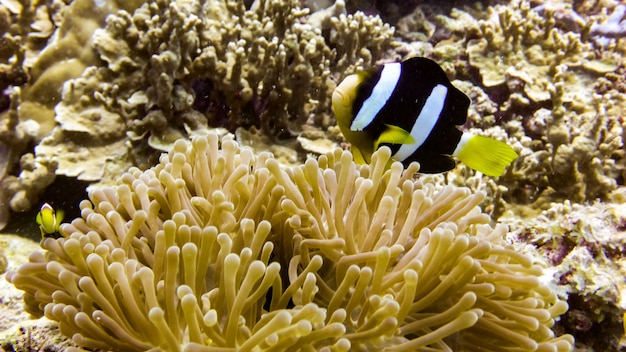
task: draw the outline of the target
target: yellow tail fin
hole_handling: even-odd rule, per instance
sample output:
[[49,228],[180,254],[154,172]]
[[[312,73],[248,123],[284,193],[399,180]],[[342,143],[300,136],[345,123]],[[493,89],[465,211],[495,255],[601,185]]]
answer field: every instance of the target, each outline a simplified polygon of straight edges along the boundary
[[510,164],[514,160],[518,157],[517,153],[508,144],[486,137],[464,133],[453,155],[469,167],[482,173],[489,176],[501,176],[504,172],[504,168]]

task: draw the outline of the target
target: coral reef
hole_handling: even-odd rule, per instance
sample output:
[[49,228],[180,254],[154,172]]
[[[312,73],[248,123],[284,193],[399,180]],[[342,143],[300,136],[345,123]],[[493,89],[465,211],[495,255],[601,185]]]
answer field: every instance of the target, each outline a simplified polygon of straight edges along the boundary
[[55,175],[54,171],[57,167],[56,160],[52,159],[40,158],[36,159],[29,153],[22,156],[20,163],[21,171],[19,177],[13,176],[7,176],[3,181],[3,187],[7,197],[11,199],[9,204],[11,208],[16,211],[25,211],[29,209],[38,202],[38,195],[55,180]]
[[[547,272],[557,284],[560,297],[567,297],[570,309],[559,323],[561,327],[575,336],[577,343],[587,345],[595,350],[614,351],[620,350],[620,337],[623,333],[623,314],[626,310],[626,260],[624,256],[624,250],[626,242],[626,212],[623,204],[605,203],[598,202],[587,205],[575,204],[567,202],[552,204],[550,209],[540,212],[530,209],[515,212],[525,214],[521,216],[508,212],[500,218],[501,222],[509,225],[513,230],[510,234],[523,252],[546,262],[551,268]],[[612,196],[624,197],[624,190]],[[522,248],[531,244],[532,249]],[[606,338],[598,339],[598,335]]]
[[567,307],[539,278],[543,269],[505,243],[506,226],[488,226],[489,218],[477,208],[484,195],[452,186],[440,187],[412,179],[419,166],[415,163],[405,170],[399,162],[386,169],[391,150],[383,148],[374,154],[372,165],[358,166],[352,161],[350,153],[339,149],[297,167],[283,168],[267,152],[256,156],[227,137],[212,134],[189,141],[178,140],[157,166],[144,172],[135,168],[122,176],[115,187],[93,191],[81,205],[81,217],[61,226],[61,238],[45,238],[42,244],[46,251],[32,253],[29,263],[8,274],[8,280],[25,291],[25,303],[30,311],[60,322],[61,331],[83,347],[128,350],[158,349],[200,351],[216,347],[241,350],[329,347],[340,351],[369,349],[416,350],[421,348],[490,350],[494,346],[530,351],[547,349],[569,351],[574,341],[568,334],[556,338],[550,328]]
[[[623,54],[626,42],[620,37],[608,38],[610,42],[599,49],[595,43],[598,30],[590,30],[604,24],[614,24],[618,15],[609,15],[620,11],[616,2],[608,1],[604,12],[565,2],[514,0],[505,5],[479,6],[452,9],[450,16],[425,16],[429,25],[415,26],[416,19],[429,12],[427,7],[421,7],[401,22],[398,34],[404,37],[424,36],[433,44],[402,46],[400,55],[425,54],[443,62],[448,73],[458,80],[454,82],[473,99],[467,126],[481,133],[511,142],[520,156],[507,173],[497,181],[499,193],[493,197],[520,204],[536,202],[538,206],[549,206],[551,201],[567,199],[576,202],[606,197],[624,180],[624,113],[626,109],[623,81],[616,72],[624,72]],[[473,175],[460,166],[455,182],[462,185],[462,179]],[[421,34],[401,32],[403,28],[420,30]],[[490,181],[472,183],[486,185]]]
[[[53,3],[34,3],[23,6],[16,1],[8,1],[0,7],[0,33],[9,45],[0,54],[2,74],[10,85],[11,109],[6,110],[0,137],[0,165],[5,175],[16,176],[8,184],[33,196],[31,204],[44,186],[33,188],[28,180],[21,180],[18,162],[22,154],[34,151],[35,160],[42,164],[53,159],[57,167],[49,172],[89,181],[110,182],[132,165],[145,169],[156,162],[160,151],[168,150],[173,142],[209,125],[230,128],[255,126],[274,138],[292,137],[308,122],[325,128],[333,124],[327,100],[334,86],[333,75],[349,74],[357,68],[373,64],[391,44],[392,29],[378,18],[358,13],[347,15],[342,0],[325,10],[310,14],[294,0],[256,1],[246,8],[243,1],[149,1],[140,7],[144,1],[106,1],[99,5],[90,0],[76,0],[69,5]],[[13,33],[15,27],[24,29],[28,26],[41,29],[50,39],[35,59],[29,44],[32,38],[49,38],[35,33]],[[27,205],[19,199],[10,200],[15,191],[7,192],[3,190],[3,202]],[[2,208],[0,220],[5,219],[8,208]],[[40,17],[54,20],[50,23],[37,22]]]
[[[64,227],[63,238],[44,241],[45,251],[9,277],[25,290],[28,309],[60,322],[62,331],[81,346],[139,350],[149,348],[202,350],[207,345],[246,349],[246,340],[259,341],[263,348],[293,346],[375,349],[383,344],[406,348],[465,348],[476,341],[530,350],[538,346],[570,350],[571,336],[553,337],[563,331],[573,334],[580,343],[592,345],[593,336],[620,336],[624,284],[615,280],[624,276],[621,204],[578,205],[598,198],[623,203],[616,190],[626,180],[624,147],[626,106],[624,5],[614,0],[582,1],[518,0],[470,5],[421,2],[415,12],[399,21],[397,34],[407,42],[390,54],[393,30],[377,17],[346,13],[357,3],[395,19],[399,13],[394,3],[355,2],[268,0],[158,1],[106,2],[97,12],[90,0],[33,2],[5,0],[0,7],[0,91],[0,228],[6,221],[6,210],[27,210],[57,173],[85,180],[112,180],[132,164],[143,170],[157,163],[157,151],[174,150],[154,169],[126,173],[115,187],[92,191],[91,202],[82,202],[83,217]],[[374,165],[357,169],[328,142],[340,139],[333,130],[327,97],[342,76],[373,64],[385,54],[385,61],[420,54],[436,59],[473,102],[466,128],[511,143],[520,157],[500,179],[487,179],[461,165],[452,173],[415,179],[394,168],[385,173]],[[176,140],[202,134],[207,126],[225,126],[255,151],[271,150],[276,158],[239,148],[227,138],[220,145],[215,136],[199,137],[191,144]],[[296,164],[308,152],[324,155],[317,162],[281,169],[276,164]],[[509,235],[502,226],[489,227],[487,213],[513,226]],[[208,179],[195,173],[202,155],[209,160]],[[595,345],[598,350],[617,349],[617,338]],[[514,332],[492,337],[495,323]],[[511,271],[529,285],[520,287],[509,281]],[[558,280],[558,298],[544,282]],[[454,283],[463,261],[473,264]],[[571,311],[556,319],[564,310],[566,295]],[[534,257],[535,246],[548,260]],[[410,211],[423,216],[411,223]],[[512,248],[505,235],[519,241]],[[167,259],[157,266],[157,255]]]
[[[0,135],[0,177],[1,183],[0,204],[10,204],[10,209],[18,212],[26,210],[36,203],[37,197],[54,178],[57,161],[52,160],[54,156],[32,156],[32,147],[51,132],[56,123],[54,107],[60,102],[63,83],[69,79],[79,77],[86,67],[101,62],[90,44],[93,31],[104,24],[104,17],[120,8],[130,10],[138,6],[143,1],[106,1],[98,4],[92,0],[76,0],[68,4],[63,1],[31,1],[7,0],[0,3],[0,40],[3,44],[0,50]],[[25,158],[34,158],[37,165],[43,165],[33,178],[32,169],[19,169],[18,160]],[[8,218],[9,206],[2,206],[0,212],[0,228],[4,227]],[[33,163],[21,163],[28,166]]]
[[[37,150],[43,155],[54,153],[54,147],[82,138],[88,139],[93,147],[129,140],[132,160],[135,165],[145,167],[152,163],[146,159],[146,140],[151,149],[167,150],[176,139],[187,136],[191,130],[211,126],[225,127],[233,131],[238,127],[257,127],[269,136],[281,138],[290,137],[313,116],[318,125],[329,126],[329,93],[335,87],[330,74],[344,75],[356,68],[371,65],[390,44],[393,30],[378,19],[359,13],[347,16],[340,1],[327,11],[310,15],[293,0],[278,1],[256,1],[247,9],[241,1],[182,1],[178,2],[156,1],[147,3],[132,14],[122,11],[108,18],[106,28],[95,32],[93,42],[99,56],[107,64],[86,70],[82,77],[66,84],[62,102],[57,107],[57,119],[61,131],[42,142],[48,147]],[[69,174],[76,161],[67,157],[67,163],[60,161],[59,173]],[[105,164],[102,157],[93,162]],[[96,181],[99,175],[89,175]]]
[[52,6],[43,2],[36,2],[11,0],[0,3],[0,39],[3,45],[0,49],[0,92],[2,92],[2,98],[0,106],[0,111],[4,111],[8,108],[5,89],[11,86],[21,86],[27,82],[28,78],[27,69],[32,66],[33,62],[54,32],[55,27],[54,20],[58,19],[60,10],[65,6],[59,2]]
[[23,86],[19,115],[21,121],[32,120],[39,124],[36,137],[40,139],[48,134],[54,126],[54,106],[60,102],[63,83],[69,79],[78,77],[87,66],[96,64],[100,61],[94,50],[89,44],[94,30],[102,26],[107,15],[120,9],[132,10],[144,1],[118,1],[111,0],[98,4],[92,0],[74,0],[69,5],[61,1],[27,1],[12,0],[4,1],[0,7],[0,32],[4,43],[0,57],[1,91],[10,86]]
[[610,38],[622,38],[626,37],[626,19],[624,18],[626,14],[626,5],[620,4],[613,9],[613,11],[603,23],[593,23],[589,29],[589,35],[597,37],[595,39],[596,44],[603,46],[607,46],[610,42]]
[[550,99],[549,88],[549,78],[556,70],[557,65],[579,66],[584,57],[585,49],[580,39],[580,35],[569,32],[565,34],[553,29],[554,20],[549,17],[545,17],[532,10],[528,2],[521,2],[517,11],[512,7],[506,7],[499,10],[491,9],[489,20],[479,22],[482,34],[482,38],[469,40],[467,47],[470,65],[479,70],[483,86],[488,88],[504,84],[512,79],[522,80],[523,94],[534,102],[542,102]]
[[[480,22],[483,38],[470,40],[468,44],[469,64],[479,69],[483,85],[487,88],[505,84],[511,97],[502,104],[502,113],[507,114],[510,110],[514,120],[505,128],[522,143],[521,157],[501,183],[512,190],[534,188],[534,194],[523,196],[535,201],[546,188],[577,202],[605,196],[617,186],[616,180],[624,168],[614,160],[622,157],[623,137],[623,123],[614,115],[606,113],[606,106],[612,94],[604,95],[594,94],[592,80],[598,74],[608,74],[594,64],[597,60],[589,44],[583,44],[579,33],[561,31],[555,27],[554,11],[546,7],[541,15],[526,2],[521,2],[517,12],[510,7],[491,13],[490,20]],[[516,124],[518,111],[525,111],[529,118],[523,118],[521,126]],[[584,68],[595,67],[595,73]],[[524,141],[523,135],[532,137]]]
[[[8,220],[9,209],[20,212],[30,209],[32,205],[37,203],[39,194],[54,181],[57,163],[54,158],[36,157],[31,153],[25,153],[33,143],[38,129],[38,124],[30,120],[19,124],[19,119],[15,106],[19,105],[19,92],[14,91],[11,95],[11,108],[3,118],[3,129],[0,133],[0,205],[0,229],[5,227]],[[19,160],[20,175],[12,175],[14,165]]]
[[[405,38],[426,38],[427,42],[404,44],[397,53],[401,55],[427,55],[441,61],[449,76],[458,79],[453,83],[468,94],[472,100],[467,127],[473,131],[510,142],[520,155],[507,174],[497,179],[487,179],[460,164],[456,170],[438,178],[436,182],[485,191],[488,195],[483,210],[512,227],[511,237],[517,249],[545,263],[552,280],[559,281],[558,291],[561,298],[567,298],[570,309],[557,325],[556,331],[567,331],[575,336],[578,350],[622,350],[625,344],[619,341],[623,333],[624,293],[626,289],[623,258],[624,158],[626,97],[624,59],[626,40],[620,35],[603,35],[609,28],[616,29],[623,18],[620,1],[583,1],[579,2],[538,0],[534,1],[513,1],[496,5],[478,5],[455,8],[446,17],[424,5],[398,24],[397,34]],[[417,29],[419,33],[403,32]]]

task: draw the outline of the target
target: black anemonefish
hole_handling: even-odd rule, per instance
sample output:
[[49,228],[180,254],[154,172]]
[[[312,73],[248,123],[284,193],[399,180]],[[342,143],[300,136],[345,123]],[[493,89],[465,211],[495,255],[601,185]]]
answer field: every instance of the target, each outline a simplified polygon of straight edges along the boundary
[[419,161],[421,173],[437,173],[447,171],[455,167],[454,156],[471,168],[490,176],[501,176],[508,165],[518,156],[508,144],[490,138],[464,133],[457,128],[466,122],[470,99],[450,83],[441,67],[430,59],[417,57],[400,62],[386,64],[348,76],[335,89],[332,96],[332,107],[341,131],[351,146],[355,161],[362,164],[369,163],[373,152],[385,144],[392,149],[392,158],[407,165],[413,161]]

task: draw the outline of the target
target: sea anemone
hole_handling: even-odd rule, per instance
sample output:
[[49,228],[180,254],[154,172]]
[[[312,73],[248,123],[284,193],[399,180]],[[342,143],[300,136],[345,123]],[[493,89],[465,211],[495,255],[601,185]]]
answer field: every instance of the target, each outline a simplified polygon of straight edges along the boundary
[[570,351],[574,341],[570,335],[556,337],[551,329],[556,318],[568,308],[539,278],[543,269],[505,242],[506,226],[489,226],[490,218],[477,207],[485,195],[450,186],[440,187],[413,177],[419,167],[415,162],[405,169],[397,162],[388,167],[390,149],[382,148],[373,155],[371,165],[355,165],[350,152],[339,149],[297,167],[284,168],[268,152],[257,155],[228,138],[209,134],[189,142],[180,139],[158,165],[145,171],[134,168],[122,176],[116,186],[90,192],[90,201],[81,202],[81,216],[60,228],[61,238],[44,238],[42,252],[33,252],[29,262],[7,276],[11,282],[24,291],[27,309],[59,322],[61,331],[83,347],[131,351],[158,349],[173,351],[387,350],[496,351]]

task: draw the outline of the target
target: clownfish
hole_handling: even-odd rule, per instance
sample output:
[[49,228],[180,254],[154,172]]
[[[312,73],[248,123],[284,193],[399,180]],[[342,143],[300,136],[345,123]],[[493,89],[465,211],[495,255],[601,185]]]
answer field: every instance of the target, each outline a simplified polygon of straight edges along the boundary
[[370,162],[372,153],[383,145],[391,148],[392,158],[407,165],[414,160],[420,163],[420,173],[438,173],[448,171],[455,167],[455,157],[471,168],[490,176],[500,176],[511,162],[519,156],[508,144],[486,137],[463,132],[457,128],[466,122],[470,99],[450,82],[441,67],[429,58],[416,57],[400,62],[386,64],[348,76],[337,86],[332,95],[332,107],[337,123],[345,138],[350,143],[355,162],[363,164]]
[[36,217],[36,221],[39,226],[42,236],[42,240],[46,237],[54,237],[58,234],[60,225],[62,221],[64,216],[64,211],[60,210],[55,211],[55,209],[47,203],[44,203]]

